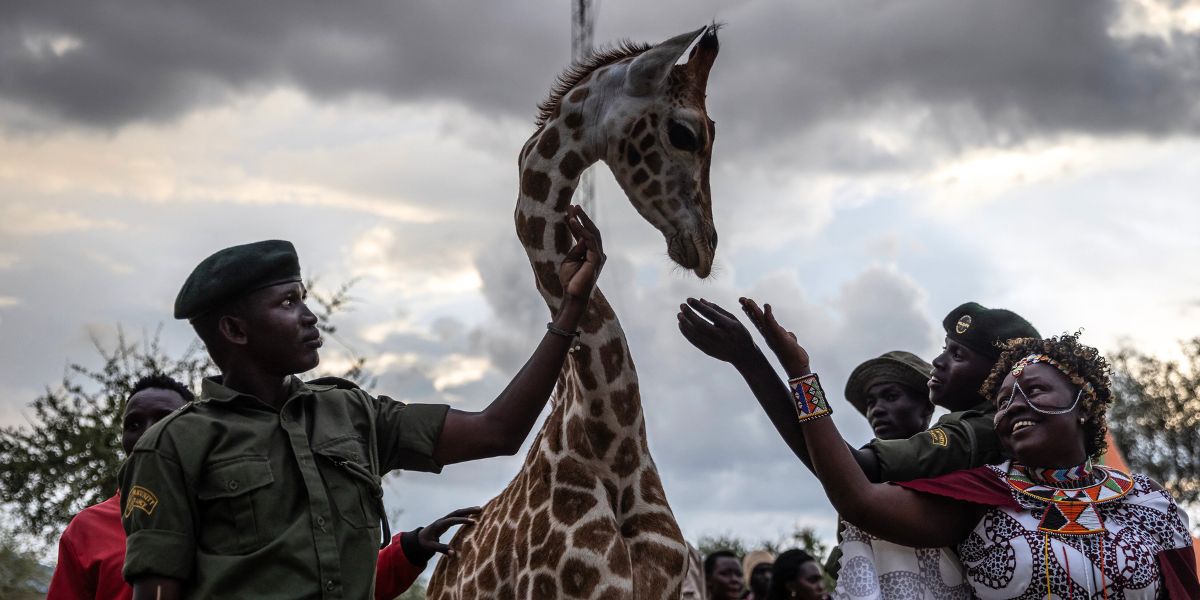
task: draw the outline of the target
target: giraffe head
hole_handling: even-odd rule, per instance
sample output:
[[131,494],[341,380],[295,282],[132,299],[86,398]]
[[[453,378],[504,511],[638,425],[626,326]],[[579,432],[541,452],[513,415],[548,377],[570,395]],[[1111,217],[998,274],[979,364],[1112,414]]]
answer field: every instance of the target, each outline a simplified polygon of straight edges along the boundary
[[[713,222],[709,174],[715,127],[706,110],[706,87],[709,73],[719,49],[716,25],[671,38],[615,65],[610,76],[616,89],[601,110],[599,125],[605,137],[603,157],[637,211],[664,235],[671,260],[702,278],[710,274],[717,243],[717,233]],[[701,38],[684,64],[675,64],[697,37]]]

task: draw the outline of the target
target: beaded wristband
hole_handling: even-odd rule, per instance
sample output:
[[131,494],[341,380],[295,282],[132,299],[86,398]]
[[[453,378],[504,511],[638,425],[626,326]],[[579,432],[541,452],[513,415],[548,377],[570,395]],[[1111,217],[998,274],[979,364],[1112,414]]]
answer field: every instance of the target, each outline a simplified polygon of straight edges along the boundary
[[789,383],[797,413],[799,423],[828,416],[832,413],[820,384],[818,377],[814,372],[809,374],[790,379]]
[[568,338],[570,341],[570,352],[575,352],[579,347],[578,340],[582,333],[579,329],[574,332],[557,327],[553,322],[548,322],[546,326],[549,333]]

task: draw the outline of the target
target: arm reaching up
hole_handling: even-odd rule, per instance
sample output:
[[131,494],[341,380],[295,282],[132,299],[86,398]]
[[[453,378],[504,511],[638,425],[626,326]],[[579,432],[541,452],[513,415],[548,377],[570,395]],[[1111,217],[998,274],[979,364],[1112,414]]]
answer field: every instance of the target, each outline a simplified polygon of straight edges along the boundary
[[600,232],[588,216],[577,205],[568,208],[567,224],[576,241],[559,266],[559,279],[564,290],[562,303],[546,333],[530,358],[502,392],[483,411],[471,412],[451,409],[447,415],[434,455],[436,461],[442,465],[495,456],[515,454],[529,433],[549,398],[568,353],[575,340],[571,333],[576,332],[605,261]]

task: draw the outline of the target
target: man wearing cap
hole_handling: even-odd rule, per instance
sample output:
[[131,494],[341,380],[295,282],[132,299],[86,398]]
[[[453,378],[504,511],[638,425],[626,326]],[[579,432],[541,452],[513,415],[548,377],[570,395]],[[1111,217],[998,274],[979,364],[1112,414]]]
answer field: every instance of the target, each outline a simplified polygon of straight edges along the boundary
[[[942,320],[946,334],[944,351],[932,362],[932,374],[927,383],[930,401],[949,410],[931,429],[905,439],[874,440],[861,449],[850,448],[867,477],[874,482],[912,480],[1002,461],[992,422],[994,409],[979,389],[1000,353],[997,344],[1014,338],[1040,337],[1035,328],[1016,313],[1002,309],[990,309],[970,301],[952,311]],[[791,393],[742,324],[733,315],[716,304],[700,299],[689,298],[677,316],[680,332],[696,347],[710,356],[733,364],[745,380],[781,436],[796,455],[811,469],[810,462]],[[764,311],[751,299],[741,298],[742,307],[754,324],[763,323]]]
[[906,439],[927,429],[935,406],[929,401],[928,381],[933,367],[914,354],[904,351],[890,351],[878,357],[866,361],[854,369],[848,379],[845,390],[845,398],[868,420],[877,440]]
[[[175,317],[189,320],[222,373],[203,382],[200,397],[148,430],[121,470],[122,518],[128,537],[124,576],[134,587],[134,599],[217,598],[370,598],[384,515],[379,477],[397,468],[438,472],[447,464],[516,453],[550,396],[604,261],[600,234],[578,207],[570,207],[566,223],[577,241],[558,267],[563,299],[533,355],[500,395],[480,412],[457,411],[444,405],[408,404],[369,395],[351,383],[331,378],[305,383],[293,375],[316,368],[322,343],[315,316],[306,306],[298,259],[290,242],[273,240],[226,248],[201,261],[184,284],[175,302]],[[382,540],[391,538],[384,519]]]

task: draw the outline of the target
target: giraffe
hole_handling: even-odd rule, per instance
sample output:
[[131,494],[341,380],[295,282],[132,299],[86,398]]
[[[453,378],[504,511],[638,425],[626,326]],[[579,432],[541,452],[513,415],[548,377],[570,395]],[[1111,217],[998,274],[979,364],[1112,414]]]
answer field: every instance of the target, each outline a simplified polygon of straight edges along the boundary
[[[519,473],[499,495],[485,505],[474,526],[465,527],[454,538],[455,555],[441,558],[429,584],[428,598],[435,600],[530,598],[678,600],[689,552],[671,511],[647,445],[637,376],[625,336],[612,308],[598,288],[580,325],[582,336],[559,377],[549,416],[535,439]],[[563,295],[556,269],[573,242],[564,217],[582,171],[597,160],[605,161],[637,211],[664,235],[671,260],[702,278],[710,274],[717,238],[712,218],[709,167],[715,128],[705,109],[706,80],[719,48],[715,25],[677,36],[654,46],[627,43],[597,53],[563,73],[540,110],[536,130],[523,147],[519,158],[520,190],[514,216],[517,233],[533,269],[537,288],[553,314]],[[675,64],[695,41],[695,45],[685,64]]]

